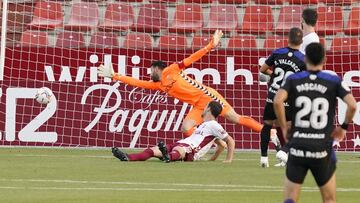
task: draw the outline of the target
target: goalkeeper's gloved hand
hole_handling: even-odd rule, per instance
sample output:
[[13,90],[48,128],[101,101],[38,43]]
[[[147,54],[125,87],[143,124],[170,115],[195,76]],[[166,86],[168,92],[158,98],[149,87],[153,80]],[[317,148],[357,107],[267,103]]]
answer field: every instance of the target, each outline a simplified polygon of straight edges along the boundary
[[113,78],[115,74],[112,64],[111,64],[107,67],[103,66],[105,65],[100,65],[98,69],[98,74],[100,77]]
[[223,35],[223,32],[220,30],[216,30],[212,38],[212,44],[213,48],[217,47],[218,46]]
[[276,154],[276,158],[280,161],[281,161],[285,163],[287,163],[288,158],[288,154],[285,152],[281,150],[279,150]]

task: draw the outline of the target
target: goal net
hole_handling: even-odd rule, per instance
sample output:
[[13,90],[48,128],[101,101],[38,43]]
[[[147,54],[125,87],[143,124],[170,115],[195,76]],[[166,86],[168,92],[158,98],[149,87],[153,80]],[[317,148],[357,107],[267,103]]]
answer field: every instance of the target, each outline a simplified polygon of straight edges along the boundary
[[[97,67],[101,64],[113,64],[116,71],[122,74],[149,81],[149,66],[153,60],[162,60],[168,64],[180,61],[208,43],[214,30],[221,29],[225,34],[220,46],[212,51],[185,70],[188,75],[213,88],[223,95],[239,114],[250,116],[261,123],[267,90],[267,84],[260,83],[258,79],[259,67],[258,62],[260,58],[265,58],[276,48],[287,46],[287,32],[292,26],[300,27],[302,8],[311,7],[318,11],[318,20],[317,31],[327,50],[326,70],[331,70],[342,76],[352,89],[356,99],[360,101],[359,24],[359,1],[305,0],[301,1],[269,0],[246,0],[150,1],[146,0],[122,1],[46,1],[4,0],[2,6],[2,41],[4,61],[0,68],[1,81],[0,98],[0,118],[1,145],[26,146],[125,147],[145,147],[156,144],[160,140],[170,143],[184,137],[181,131],[181,122],[192,107],[167,95],[163,92],[146,90],[110,81],[97,77]],[[220,117],[220,122],[235,139],[237,149],[259,150],[260,134],[238,125],[234,125]],[[339,150],[350,151],[360,151],[360,115],[358,111],[348,133],[346,140],[340,143]],[[46,86],[54,92],[54,100],[46,106],[38,103],[33,99],[37,89]],[[344,104],[339,103],[338,112],[344,113],[345,109]]]

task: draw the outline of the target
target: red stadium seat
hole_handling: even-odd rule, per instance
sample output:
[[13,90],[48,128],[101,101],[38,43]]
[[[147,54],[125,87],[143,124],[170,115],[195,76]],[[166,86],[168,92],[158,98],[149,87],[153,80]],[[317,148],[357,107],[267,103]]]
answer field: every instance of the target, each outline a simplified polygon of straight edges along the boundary
[[90,31],[90,30],[98,25],[99,17],[99,9],[97,3],[93,2],[77,2],[79,3],[74,3],[72,7],[70,17],[68,23],[63,27],[67,30],[80,31]]
[[321,6],[322,7],[318,7],[318,20],[316,28],[318,34],[321,35],[334,35],[338,32],[341,32],[343,28],[343,20],[342,7],[338,6],[331,6],[327,7]]
[[126,37],[126,38],[123,46],[126,48],[147,49],[151,49],[152,47],[153,41],[151,35],[147,33],[129,33]]
[[168,14],[166,8],[166,6],[162,4],[146,4],[141,6],[140,5],[139,12],[137,21],[133,29],[134,31],[141,32],[146,32],[155,33],[160,32],[160,29],[167,28],[168,26]]
[[359,41],[358,37],[341,37],[337,38],[335,37],[332,41],[331,50],[334,51],[359,51]]
[[119,42],[116,34],[109,32],[97,32],[93,34],[92,34],[89,45],[89,47],[104,48],[113,47],[117,47],[119,46]]
[[115,3],[113,4],[109,4],[106,9],[104,23],[98,27],[100,28],[99,29],[103,31],[125,31],[132,27],[134,22],[134,12],[132,6],[128,4],[122,3]]
[[185,0],[185,3],[201,3],[199,4],[203,3],[205,4],[208,3],[212,3],[212,0]]
[[301,16],[303,8],[304,7],[300,6],[295,5],[293,6],[286,6],[281,8],[279,16],[278,23],[276,24],[275,31],[278,34],[284,34],[288,33],[291,28],[296,27],[300,27],[301,25],[301,21],[302,17]]
[[20,44],[22,46],[48,46],[48,36],[46,32],[32,31],[28,30],[23,33],[21,37]]
[[245,4],[249,2],[249,0],[218,0],[219,3],[228,4]]
[[226,32],[236,30],[238,27],[238,18],[236,8],[234,5],[213,5],[215,6],[211,6],[210,12],[209,21],[208,25],[202,30],[205,31],[210,31],[212,32],[216,30],[216,29],[220,29]]
[[[28,24],[31,22],[32,14],[27,12],[8,12],[7,17],[7,32],[10,33],[20,33],[24,32],[27,28]],[[2,17],[2,15],[0,18],[1,21]]]
[[187,47],[186,37],[182,35],[164,35],[166,36],[161,36],[159,42],[158,48],[163,49],[186,49]]
[[195,35],[193,38],[192,44],[192,48],[197,49],[203,48],[204,47],[210,42],[211,38],[211,36],[207,35],[209,36],[203,36]]
[[353,7],[351,10],[349,17],[349,18],[346,29],[344,29],[345,33],[348,35],[359,35],[360,33],[360,7]]
[[29,25],[29,29],[49,30],[53,30],[58,27],[62,27],[63,23],[63,15],[61,3],[58,2],[42,1],[36,4],[32,21]]
[[243,35],[245,36],[235,36],[229,39],[228,45],[227,48],[236,49],[257,49],[257,45],[256,38],[255,36]]
[[341,6],[350,5],[354,2],[358,2],[355,0],[320,0],[318,1],[326,4],[340,5]]
[[312,4],[318,4],[318,0],[288,0],[289,4],[301,4],[305,5]]
[[287,37],[281,36],[270,36],[265,39],[264,45],[264,49],[276,49],[288,46],[288,41]]
[[33,12],[34,7],[35,3],[33,2],[18,3],[14,2],[9,2],[8,7],[8,12]]
[[260,4],[267,4],[265,5],[272,4],[283,4],[284,2],[284,0],[255,0],[255,3]]
[[149,2],[156,3],[175,3],[178,1],[174,0],[149,0]]
[[247,6],[245,12],[243,22],[241,29],[241,32],[246,33],[262,34],[267,32],[271,32],[273,28],[273,21],[272,10],[270,6],[262,5],[254,5],[252,6]]
[[56,47],[73,48],[75,48],[84,47],[85,45],[83,34],[80,32],[65,31],[58,34],[56,43]]
[[173,32],[182,33],[195,32],[203,27],[203,18],[202,9],[200,4],[183,4],[181,5],[177,5],[173,24],[168,31]]
[[139,3],[144,1],[142,0],[118,0],[116,1],[125,2],[138,2]]

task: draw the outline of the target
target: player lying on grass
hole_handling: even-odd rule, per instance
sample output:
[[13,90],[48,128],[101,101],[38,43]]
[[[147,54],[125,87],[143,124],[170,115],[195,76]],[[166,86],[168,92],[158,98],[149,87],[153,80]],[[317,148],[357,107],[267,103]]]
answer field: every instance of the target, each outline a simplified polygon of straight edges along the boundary
[[[336,182],[335,178],[336,158],[332,145],[334,139],[340,141],[345,137],[346,131],[355,114],[356,108],[356,102],[350,91],[349,87],[336,75],[322,71],[325,60],[325,50],[320,43],[311,43],[305,49],[306,53],[305,62],[306,60],[307,71],[300,72],[289,76],[285,83],[277,93],[274,99],[274,109],[284,135],[287,139],[288,127],[286,120],[284,102],[287,101],[292,107],[292,122],[288,145],[289,151],[284,188],[285,203],[293,203],[298,202],[301,186],[309,169],[311,171],[320,190],[322,197],[324,203],[336,203]],[[347,107],[344,121],[341,127],[334,128],[334,119],[336,110],[337,96],[346,103]]]
[[[233,123],[243,125],[257,132],[260,132],[263,126],[255,120],[247,116],[242,116],[236,113],[232,107],[217,91],[194,80],[183,72],[184,69],[200,59],[212,49],[218,45],[223,34],[221,30],[216,30],[212,39],[207,46],[201,49],[182,61],[168,66],[163,61],[156,61],[151,64],[151,81],[145,81],[122,75],[115,73],[112,67],[112,65],[108,67],[101,65],[98,70],[99,76],[104,77],[123,82],[130,85],[147,89],[156,90],[160,90],[177,99],[194,106],[185,118],[182,124],[182,132],[187,136],[191,135],[197,126],[203,122],[201,115],[206,105],[211,101],[217,101],[224,107],[220,115]],[[276,136],[276,131],[275,129],[271,132]]]
[[[199,159],[205,155],[214,143],[215,139],[220,139],[226,142],[227,146],[227,154],[225,162],[229,163],[232,162],[234,152],[235,144],[233,139],[216,120],[218,116],[222,111],[222,107],[219,102],[211,101],[203,111],[201,115],[204,121],[193,133],[192,135],[175,143],[166,145],[162,142],[159,142],[158,145],[151,148],[146,149],[142,152],[133,154],[127,154],[115,147],[112,150],[113,155],[122,161],[145,161],[152,157],[156,157],[159,158],[165,162],[180,161],[180,160],[187,161],[193,161]],[[216,160],[224,149],[224,146],[218,145],[215,153],[210,160]]]
[[[281,86],[285,81],[287,77],[296,72],[300,72],[305,70],[304,55],[299,50],[301,43],[302,45],[303,32],[298,28],[293,28],[289,30],[288,39],[288,46],[283,48],[276,49],[272,53],[261,67],[260,70],[263,74],[270,75],[271,77],[269,82],[268,93],[264,110],[263,117],[264,126],[261,132],[261,154],[260,165],[263,167],[269,167],[269,163],[267,154],[268,150],[268,146],[270,139],[270,131],[274,124],[278,126],[277,119],[274,111],[273,104],[273,100],[275,95]],[[287,121],[291,122],[291,110],[289,105],[285,102],[286,116]],[[279,142],[273,141],[276,146],[276,150],[279,151],[281,146]],[[274,166],[285,166],[285,162],[281,162]]]

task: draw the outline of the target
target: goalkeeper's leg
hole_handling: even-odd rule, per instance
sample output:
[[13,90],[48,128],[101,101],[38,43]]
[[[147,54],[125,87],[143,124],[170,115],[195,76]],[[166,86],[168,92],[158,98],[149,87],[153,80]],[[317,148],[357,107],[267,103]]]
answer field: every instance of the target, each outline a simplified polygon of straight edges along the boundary
[[203,112],[204,109],[199,107],[196,107],[194,106],[187,115],[183,121],[182,126],[182,131],[187,137],[193,134],[194,130],[195,130],[196,126],[200,125],[203,121],[203,119],[201,116]]

